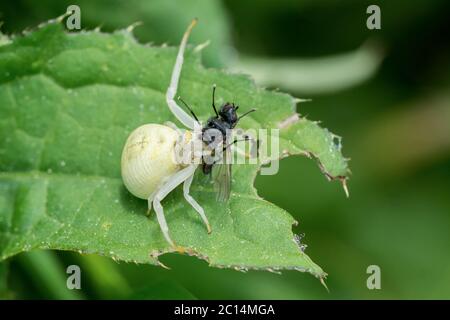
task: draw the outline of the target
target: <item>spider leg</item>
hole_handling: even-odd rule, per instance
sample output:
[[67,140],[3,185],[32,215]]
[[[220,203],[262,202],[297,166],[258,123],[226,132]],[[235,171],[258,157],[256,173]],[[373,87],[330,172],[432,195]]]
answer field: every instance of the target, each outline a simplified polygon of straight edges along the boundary
[[177,172],[168,178],[168,179],[155,193],[153,199],[149,198],[149,209],[152,202],[154,209],[156,213],[157,219],[162,231],[164,236],[167,241],[173,248],[178,249],[169,234],[169,229],[164,215],[164,211],[161,202],[165,197],[179,185],[191,176],[193,175],[197,166],[195,165],[191,165]]
[[197,19],[194,19],[189,26],[184,35],[182,39],[176,59],[171,78],[169,86],[166,93],[166,101],[170,110],[179,121],[185,126],[190,129],[193,129],[196,121],[179,106],[174,99],[176,94],[184,58],[184,53],[190,32],[197,22]]
[[193,174],[185,180],[183,186],[183,190],[184,196],[186,200],[198,213],[205,224],[207,228],[208,233],[211,233],[211,228],[208,220],[204,212],[204,209],[198,204],[196,200],[192,198],[192,197],[189,193],[190,187],[193,180],[194,174]]
[[165,120],[164,125],[169,127],[179,132],[180,131],[179,129],[173,122],[169,121],[166,121]]

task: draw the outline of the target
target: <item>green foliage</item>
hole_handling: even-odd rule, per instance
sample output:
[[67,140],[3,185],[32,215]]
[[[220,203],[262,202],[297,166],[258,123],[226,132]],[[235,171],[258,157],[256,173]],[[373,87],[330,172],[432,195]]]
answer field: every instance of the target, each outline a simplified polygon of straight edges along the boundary
[[[34,248],[69,250],[103,255],[119,260],[158,264],[158,255],[171,250],[162,236],[155,216],[145,217],[147,202],[135,198],[126,191],[120,178],[120,155],[126,138],[133,129],[145,123],[162,123],[168,120],[177,122],[166,106],[164,94],[167,87],[177,48],[144,46],[136,42],[131,33],[124,31],[108,34],[93,32],[66,35],[59,23],[50,23],[0,48],[0,190],[0,260]],[[171,234],[176,242],[186,248],[186,252],[207,260],[213,266],[241,269],[291,269],[309,272],[318,277],[323,277],[325,272],[297,247],[291,227],[296,222],[287,212],[259,197],[252,183],[259,169],[258,165],[234,166],[232,197],[226,205],[217,205],[208,178],[198,173],[192,187],[193,195],[204,208],[214,230],[209,236],[197,214],[185,202],[179,189],[169,195],[163,203]],[[217,102],[235,101],[243,108],[257,107],[258,111],[242,121],[242,128],[276,128],[295,113],[294,99],[288,95],[257,89],[249,78],[202,67],[199,53],[188,50],[178,93],[192,105],[204,121],[210,114],[211,85],[217,83]],[[347,174],[347,166],[334,136],[310,120],[302,119],[293,124],[284,126],[281,132],[283,150],[288,154],[305,154],[315,157],[328,178],[344,178]]]
[[37,250],[19,255],[17,260],[22,269],[27,273],[27,277],[32,280],[35,288],[47,299],[55,299],[74,300],[82,298],[82,296],[78,290],[69,290],[66,285],[66,277],[67,275],[64,267],[52,251]]
[[5,22],[3,28],[9,32],[16,33],[66,12],[67,8],[71,5],[79,5],[81,13],[81,25],[83,29],[101,28],[101,30],[111,32],[120,28],[124,28],[136,23],[142,23],[135,29],[135,37],[144,43],[149,42],[160,45],[164,43],[171,45],[177,45],[186,27],[193,18],[197,17],[201,22],[189,42],[196,44],[204,43],[210,41],[203,54],[203,62],[208,66],[223,67],[229,58],[230,48],[230,29],[226,13],[221,2],[217,0],[130,0],[126,1],[116,0],[61,0],[57,1],[51,0],[41,0],[38,6],[33,1],[23,0],[18,0],[13,3],[5,3],[0,6],[0,20]]
[[8,295],[8,287],[7,283],[8,273],[8,266],[6,262],[2,262],[1,264],[0,262],[0,299],[5,299]]
[[241,70],[252,75],[255,79],[257,83],[265,86],[278,87],[291,92],[303,92],[310,94],[328,93],[342,90],[353,87],[373,77],[378,70],[383,59],[383,54],[380,45],[375,43],[367,43],[354,51],[341,54],[335,54],[323,57],[306,59],[304,58],[291,59],[283,58],[278,59],[270,58],[262,58],[241,56],[234,69]]

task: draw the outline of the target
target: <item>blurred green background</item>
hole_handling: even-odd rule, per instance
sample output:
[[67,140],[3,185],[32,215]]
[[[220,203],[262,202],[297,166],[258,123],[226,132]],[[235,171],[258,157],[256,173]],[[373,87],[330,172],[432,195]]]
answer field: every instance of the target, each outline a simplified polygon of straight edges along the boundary
[[[296,233],[305,233],[306,253],[329,274],[327,281],[329,294],[312,275],[287,270],[280,274],[252,271],[247,273],[209,268],[204,261],[182,255],[166,255],[160,260],[173,269],[167,270],[153,266],[117,263],[105,258],[65,252],[32,252],[10,259],[7,286],[0,282],[0,296],[11,298],[112,298],[163,299],[167,298],[230,299],[450,299],[450,40],[450,4],[443,0],[418,1],[306,0],[214,1],[210,0],[52,1],[0,1],[0,18],[3,34],[16,33],[64,13],[69,4],[78,4],[81,8],[82,28],[100,27],[106,31],[124,28],[137,21],[144,23],[134,31],[140,41],[176,45],[187,23],[195,16],[201,19],[191,41],[198,44],[211,40],[204,52],[204,63],[211,67],[224,67],[253,73],[259,83],[313,101],[298,104],[298,113],[315,120],[343,138],[344,154],[351,158],[350,198],[346,199],[338,183],[328,183],[312,160],[294,156],[281,161],[279,175],[257,177],[256,186],[260,195],[291,213],[300,223],[295,229]],[[70,264],[79,264],[82,269],[82,291],[68,291],[65,286],[65,267]],[[366,9],[371,3],[381,6],[381,30],[368,30]],[[381,269],[381,290],[368,290],[366,267],[377,264]]]

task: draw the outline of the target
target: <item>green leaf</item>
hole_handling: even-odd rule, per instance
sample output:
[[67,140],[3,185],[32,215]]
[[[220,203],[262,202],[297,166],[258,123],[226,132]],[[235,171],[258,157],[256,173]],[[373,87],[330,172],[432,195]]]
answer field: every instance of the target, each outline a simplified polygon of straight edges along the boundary
[[[23,37],[15,38],[11,44],[0,47],[0,188],[0,260],[34,248],[69,250],[104,255],[119,260],[158,264],[158,255],[171,250],[162,235],[155,216],[146,217],[147,203],[134,197],[124,188],[120,175],[120,155],[126,138],[133,129],[145,123],[163,123],[168,120],[176,122],[165,103],[165,96],[177,48],[144,46],[136,42],[129,32],[123,31],[112,34],[89,32],[66,34],[59,23],[50,23]],[[163,203],[171,234],[175,241],[186,248],[187,253],[207,260],[211,266],[236,268],[240,270],[253,269],[275,270],[288,269],[307,271],[322,278],[326,275],[295,243],[291,225],[297,223],[286,211],[260,198],[253,186],[253,181],[259,169],[258,165],[235,165],[233,169],[233,188],[230,200],[226,205],[216,203],[209,179],[199,172],[192,186],[192,194],[204,208],[214,231],[209,236],[199,217],[185,201],[179,188],[165,199]],[[194,107],[203,121],[211,114],[211,84],[217,83],[217,102],[235,101],[244,109],[257,107],[258,111],[243,119],[240,126],[244,128],[281,128],[281,144],[285,154],[306,154],[318,159],[320,166],[329,178],[344,178],[347,174],[347,167],[332,134],[305,118],[295,122],[295,101],[289,95],[258,89],[248,77],[205,68],[200,64],[200,55],[188,49],[178,93]]]
[[213,67],[222,67],[228,63],[231,44],[230,28],[226,10],[220,0],[130,0],[126,1],[116,0],[79,0],[75,2],[71,0],[43,0],[38,3],[25,0],[17,0],[14,4],[4,5],[0,9],[4,23],[4,28],[10,32],[16,31],[18,32],[31,25],[35,25],[41,21],[63,14],[69,6],[75,4],[79,6],[81,11],[81,23],[83,29],[100,27],[102,30],[111,31],[121,28],[125,28],[135,23],[142,23],[135,30],[135,36],[142,42],[151,42],[160,45],[164,43],[171,45],[177,45],[186,27],[193,18],[197,17],[202,23],[196,27],[196,32],[190,37],[190,43],[200,44],[210,40],[210,44],[203,51],[203,60],[206,65]]

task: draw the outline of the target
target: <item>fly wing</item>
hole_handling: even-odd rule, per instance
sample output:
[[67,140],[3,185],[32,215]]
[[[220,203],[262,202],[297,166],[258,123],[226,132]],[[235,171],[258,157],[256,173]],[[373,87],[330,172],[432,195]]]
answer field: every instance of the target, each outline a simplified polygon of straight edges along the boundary
[[231,190],[231,164],[229,163],[231,158],[231,152],[229,147],[226,147],[223,153],[222,158],[223,156],[222,163],[216,164],[213,166],[213,170],[214,188],[216,192],[216,197],[217,201],[221,202],[225,202],[229,199]]

